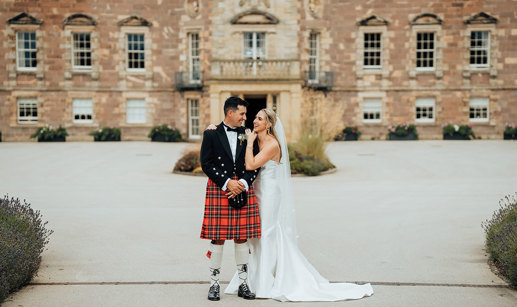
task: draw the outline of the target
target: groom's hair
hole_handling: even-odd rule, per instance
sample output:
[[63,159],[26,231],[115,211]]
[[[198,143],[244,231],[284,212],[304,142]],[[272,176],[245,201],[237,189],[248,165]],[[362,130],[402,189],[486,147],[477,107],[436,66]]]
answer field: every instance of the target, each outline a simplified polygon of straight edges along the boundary
[[225,102],[224,107],[224,111],[225,117],[230,109],[234,111],[238,110],[238,106],[241,105],[247,108],[248,106],[248,102],[238,97],[232,96],[233,97],[229,97]]

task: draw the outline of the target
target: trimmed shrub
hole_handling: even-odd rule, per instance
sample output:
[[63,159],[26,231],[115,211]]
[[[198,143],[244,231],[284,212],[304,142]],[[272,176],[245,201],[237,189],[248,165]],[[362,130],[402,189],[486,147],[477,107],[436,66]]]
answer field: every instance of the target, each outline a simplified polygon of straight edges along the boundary
[[177,172],[177,171],[184,172],[194,172],[201,169],[200,158],[200,151],[198,150],[190,150],[185,153],[176,163],[174,167],[174,171]]
[[457,134],[463,137],[471,139],[475,139],[476,137],[472,129],[472,125],[461,125],[461,126],[450,124],[448,124],[443,126],[442,131],[443,135],[447,135],[452,136],[456,134]]
[[502,275],[506,277],[511,285],[517,287],[517,193],[514,195],[509,195],[499,201],[500,208],[492,214],[492,218],[482,223],[482,226],[486,233],[486,247],[490,257]]
[[30,138],[37,138],[39,142],[40,141],[50,141],[55,139],[64,138],[69,135],[68,134],[65,128],[64,128],[60,126],[56,129],[54,129],[49,125],[44,126],[46,127],[41,127],[37,129],[35,133],[30,136]]
[[296,149],[296,146],[289,146],[289,155],[291,170],[291,174],[304,174],[310,176],[314,176],[318,175],[322,172],[336,167],[326,158],[326,154],[324,159],[316,158],[315,157],[302,154],[299,150]]
[[94,131],[93,131],[88,134],[94,137],[94,141],[120,141],[121,139],[121,131],[119,128],[105,127],[104,128]]
[[395,126],[388,126],[388,131],[393,134],[399,137],[402,137],[407,136],[412,133],[418,138],[418,135],[415,124],[403,123],[403,124],[399,124]]
[[47,223],[42,221],[40,212],[31,209],[29,204],[24,200],[22,204],[19,199],[5,197],[0,200],[0,303],[7,298],[9,294],[17,290],[30,282],[37,272],[41,261],[41,256],[48,241],[49,236],[54,232],[45,228]]
[[171,142],[176,142],[181,141],[181,134],[179,130],[171,127],[165,124],[164,124],[160,126],[156,126],[152,128],[148,136],[152,141]]

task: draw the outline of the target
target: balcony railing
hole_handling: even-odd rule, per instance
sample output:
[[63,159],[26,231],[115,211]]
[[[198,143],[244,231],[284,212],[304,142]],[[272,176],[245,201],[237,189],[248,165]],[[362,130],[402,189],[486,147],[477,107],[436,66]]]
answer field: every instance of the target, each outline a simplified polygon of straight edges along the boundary
[[213,60],[211,64],[212,70],[212,78],[215,79],[300,79],[300,68],[298,60],[270,59],[242,59],[238,60]]
[[201,90],[203,86],[202,81],[202,73],[200,72],[175,72],[174,77],[174,84],[176,89],[181,91],[182,90]]
[[305,71],[304,74],[305,86],[311,88],[319,90],[330,90],[334,85],[334,72],[320,71]]

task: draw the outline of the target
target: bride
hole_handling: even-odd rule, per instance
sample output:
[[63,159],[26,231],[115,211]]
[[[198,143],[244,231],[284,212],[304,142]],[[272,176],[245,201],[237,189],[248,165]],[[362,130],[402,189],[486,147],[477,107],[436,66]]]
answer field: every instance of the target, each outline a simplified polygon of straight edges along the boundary
[[[262,238],[248,240],[251,253],[248,266],[248,280],[250,289],[260,298],[270,298],[282,301],[332,301],[352,299],[359,299],[373,294],[373,290],[370,284],[359,285],[350,283],[331,283],[320,275],[304,256],[298,247],[294,207],[291,185],[289,157],[286,139],[282,124],[272,109],[263,109],[256,114],[253,132],[247,129],[246,134],[248,138],[245,159],[247,171],[262,168],[254,184],[255,192],[258,202],[261,221]],[[236,295],[240,282],[237,272],[224,293]],[[257,155],[253,156],[253,143],[257,139],[260,151]],[[235,196],[230,194],[230,198]]]

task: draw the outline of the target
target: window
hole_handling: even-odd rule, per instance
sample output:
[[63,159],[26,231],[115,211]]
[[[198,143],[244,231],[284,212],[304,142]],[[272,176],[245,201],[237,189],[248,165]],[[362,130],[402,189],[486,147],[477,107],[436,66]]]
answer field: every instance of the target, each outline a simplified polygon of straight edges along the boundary
[[189,115],[189,137],[192,138],[198,138],[200,137],[199,126],[199,100],[197,99],[188,99]]
[[471,122],[488,122],[489,108],[489,102],[488,98],[472,98],[471,100],[470,98],[469,118]]
[[127,123],[145,123],[146,121],[146,105],[145,100],[141,99],[129,99],[131,100],[127,100],[127,113],[126,115],[127,119]]
[[90,99],[74,99],[73,102],[73,108],[74,122],[83,123],[91,123],[92,121],[92,100]]
[[245,32],[244,35],[244,57],[250,59],[261,59],[265,58],[266,53],[265,44],[265,33],[259,32]]
[[36,32],[17,32],[17,53],[17,68],[20,70],[36,70],[37,64],[37,60],[36,53],[37,55],[36,42]]
[[363,67],[366,69],[377,69],[381,68],[381,33],[364,33],[364,52]]
[[38,115],[37,100],[34,98],[19,98],[18,101],[18,122],[21,123],[36,123],[38,120]]
[[470,39],[470,66],[474,68],[489,68],[490,44],[490,36],[488,31],[472,31]]
[[363,122],[381,122],[381,120],[382,102],[380,98],[365,98],[363,101]]
[[200,57],[199,38],[199,34],[197,33],[192,33],[189,35],[190,55],[190,77],[191,81],[199,81],[200,79]]
[[133,71],[141,71],[145,70],[145,51],[144,34],[127,34],[127,65],[128,70]]
[[435,43],[434,39],[435,35],[434,32],[417,32],[417,46],[416,51],[417,49],[416,64],[417,70],[433,70],[435,66],[434,62],[435,60]]
[[92,62],[91,41],[91,33],[73,33],[72,52],[72,63],[73,69],[91,69]]
[[309,81],[313,81],[313,82],[318,80],[318,36],[320,36],[316,33],[311,33],[309,37]]
[[433,98],[417,98],[415,102],[416,110],[416,121],[419,122],[434,122],[435,120],[434,109],[435,111],[435,99]]

